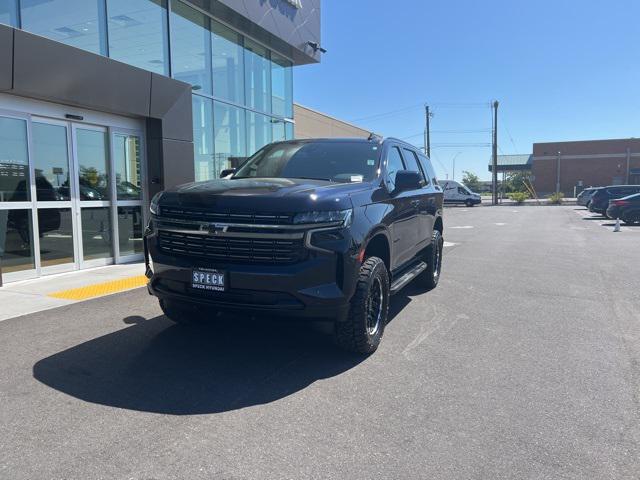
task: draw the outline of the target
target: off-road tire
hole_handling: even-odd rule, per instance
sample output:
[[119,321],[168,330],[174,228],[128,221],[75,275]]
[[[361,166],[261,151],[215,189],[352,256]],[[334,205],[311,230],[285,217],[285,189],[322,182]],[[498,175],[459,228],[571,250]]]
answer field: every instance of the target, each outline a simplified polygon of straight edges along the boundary
[[419,275],[417,280],[422,287],[428,290],[434,289],[438,284],[440,278],[442,263],[442,257],[444,242],[440,231],[434,229],[431,243],[425,250],[424,260],[427,264],[427,268]]
[[[362,354],[371,354],[378,348],[387,322],[390,294],[390,286],[388,273],[384,263],[379,257],[369,257],[361,265],[355,292],[350,302],[350,307],[347,318],[343,321],[336,322],[335,329],[335,341],[338,346],[346,350]],[[373,332],[371,326],[371,321],[368,322],[370,308],[377,310],[377,306],[371,306],[380,304],[379,316],[375,314],[377,327]],[[381,290],[382,300],[378,302],[379,297],[378,286]]]

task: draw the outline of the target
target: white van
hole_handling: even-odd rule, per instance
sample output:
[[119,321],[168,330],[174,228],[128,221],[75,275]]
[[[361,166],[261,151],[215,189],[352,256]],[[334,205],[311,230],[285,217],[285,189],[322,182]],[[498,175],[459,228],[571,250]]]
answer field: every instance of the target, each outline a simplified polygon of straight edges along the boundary
[[454,203],[463,204],[470,207],[481,203],[481,196],[478,194],[471,191],[464,185],[456,181],[450,180],[442,180],[438,182],[443,189],[444,195],[444,203]]

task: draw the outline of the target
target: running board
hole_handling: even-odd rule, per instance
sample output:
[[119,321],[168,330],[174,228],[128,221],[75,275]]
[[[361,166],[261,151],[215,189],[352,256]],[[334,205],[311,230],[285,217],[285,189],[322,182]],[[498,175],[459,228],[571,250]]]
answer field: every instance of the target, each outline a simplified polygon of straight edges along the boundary
[[424,262],[420,262],[403,274],[398,278],[392,282],[390,289],[390,293],[393,295],[399,291],[411,281],[414,279],[427,268],[427,264]]

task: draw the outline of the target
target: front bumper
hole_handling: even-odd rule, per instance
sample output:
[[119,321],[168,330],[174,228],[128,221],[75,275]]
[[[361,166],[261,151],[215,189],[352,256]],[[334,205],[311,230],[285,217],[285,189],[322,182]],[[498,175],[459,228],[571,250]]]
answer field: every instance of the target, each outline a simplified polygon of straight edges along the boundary
[[[359,263],[357,256],[359,250],[346,231],[343,240],[331,246],[336,250],[328,252],[309,250],[305,260],[290,264],[243,264],[221,261],[212,262],[205,259],[173,255],[169,255],[158,247],[157,233],[148,230],[144,238],[149,293],[163,300],[173,301],[195,308],[208,308],[224,311],[240,311],[255,314],[271,314],[293,318],[344,320],[349,308],[349,301],[354,293]],[[191,287],[192,272],[193,268],[213,268],[226,271],[227,287],[225,292],[202,291]]]

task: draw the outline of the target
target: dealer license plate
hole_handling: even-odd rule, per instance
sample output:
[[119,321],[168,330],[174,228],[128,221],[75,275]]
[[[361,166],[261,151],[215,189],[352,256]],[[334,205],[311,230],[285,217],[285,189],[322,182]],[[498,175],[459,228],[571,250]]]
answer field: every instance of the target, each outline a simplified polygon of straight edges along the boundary
[[192,272],[192,288],[196,289],[214,291],[225,291],[226,287],[226,273],[223,271],[212,269],[194,269]]

